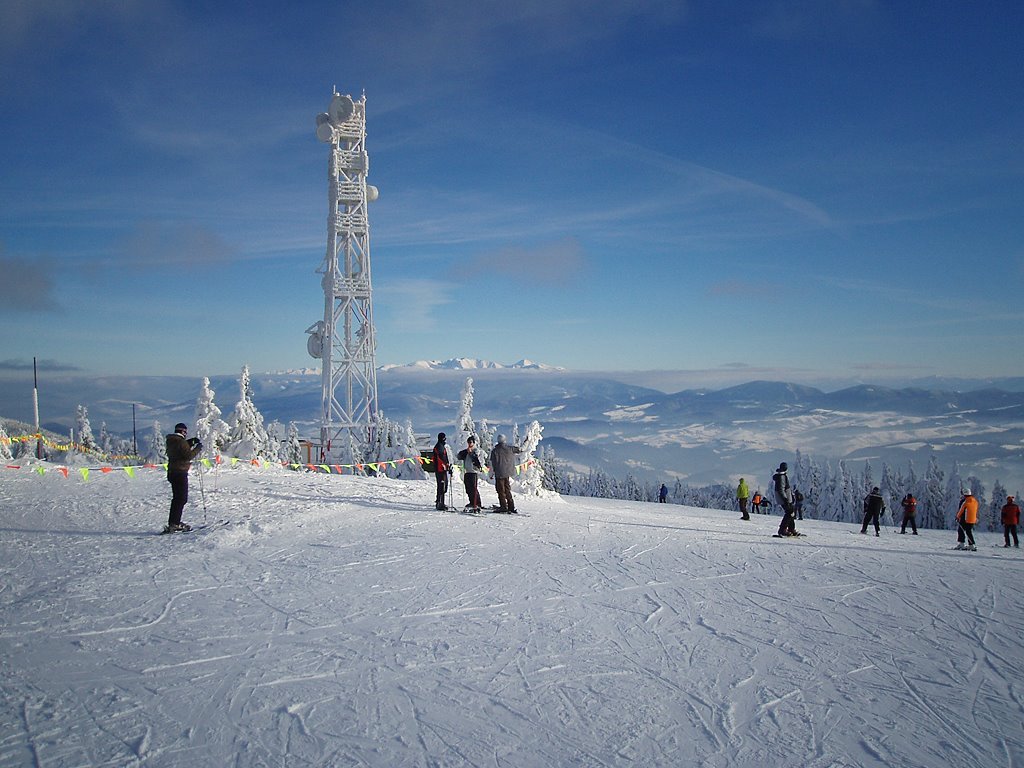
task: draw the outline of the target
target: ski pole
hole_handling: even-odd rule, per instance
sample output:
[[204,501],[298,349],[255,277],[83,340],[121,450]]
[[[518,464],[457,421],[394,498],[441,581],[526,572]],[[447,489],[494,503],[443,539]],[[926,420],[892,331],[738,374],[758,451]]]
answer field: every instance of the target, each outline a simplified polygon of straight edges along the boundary
[[197,470],[199,477],[201,493],[201,497],[203,506],[204,518],[203,522],[204,526],[207,524],[207,509],[205,497],[205,492],[202,468],[201,462],[197,464]]

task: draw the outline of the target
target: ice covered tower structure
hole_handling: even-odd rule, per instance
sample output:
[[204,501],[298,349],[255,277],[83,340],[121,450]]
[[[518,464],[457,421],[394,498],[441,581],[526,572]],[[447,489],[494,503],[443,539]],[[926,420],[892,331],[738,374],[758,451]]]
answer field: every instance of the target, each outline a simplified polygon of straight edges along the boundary
[[317,272],[323,275],[324,317],[308,329],[307,347],[311,356],[322,361],[322,392],[320,438],[320,457],[322,461],[361,462],[362,456],[353,455],[371,442],[378,411],[370,256],[370,240],[367,203],[377,198],[378,190],[366,182],[370,161],[365,146],[365,94],[357,101],[335,91],[327,112],[318,115],[316,133],[319,140],[329,145],[327,243],[324,260]]

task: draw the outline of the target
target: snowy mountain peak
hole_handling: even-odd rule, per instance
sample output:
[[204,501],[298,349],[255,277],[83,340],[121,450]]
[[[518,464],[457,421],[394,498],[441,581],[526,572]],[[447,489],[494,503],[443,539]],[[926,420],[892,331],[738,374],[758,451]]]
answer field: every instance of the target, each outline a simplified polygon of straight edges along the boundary
[[524,358],[514,363],[508,365],[486,360],[470,358],[452,358],[443,361],[435,360],[421,360],[406,364],[392,364],[380,366],[379,370],[384,371],[402,369],[442,370],[483,370],[506,369],[555,370],[564,370],[563,368],[537,363]]

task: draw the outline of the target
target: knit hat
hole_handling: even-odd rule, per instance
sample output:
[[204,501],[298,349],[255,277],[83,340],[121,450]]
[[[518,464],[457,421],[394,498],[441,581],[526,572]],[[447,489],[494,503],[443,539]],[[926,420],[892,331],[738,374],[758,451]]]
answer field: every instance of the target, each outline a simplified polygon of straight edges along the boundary
[[505,443],[507,438],[504,434],[498,434],[497,439],[498,443],[501,444]]
[[446,435],[444,432],[440,432],[439,434],[438,432],[438,440],[442,441],[446,440]]

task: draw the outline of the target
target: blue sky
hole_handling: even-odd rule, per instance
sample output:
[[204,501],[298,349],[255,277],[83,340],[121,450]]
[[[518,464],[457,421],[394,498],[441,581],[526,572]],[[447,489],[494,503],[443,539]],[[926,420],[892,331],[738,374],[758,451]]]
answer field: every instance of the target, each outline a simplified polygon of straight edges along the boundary
[[378,364],[461,356],[511,362],[523,357],[579,370],[679,369],[733,377],[790,379],[1024,375],[1020,346],[1024,317],[1024,71],[1019,62],[1024,13],[1019,3],[821,1],[603,3],[590,1],[293,3],[68,0],[0,5],[0,324],[0,370],[20,370],[36,355],[48,369],[99,373],[208,375],[310,366],[304,330],[323,314],[319,267],[326,245],[326,147],[315,139],[315,115],[326,108],[333,90],[367,97],[370,180],[382,193],[370,210]]

